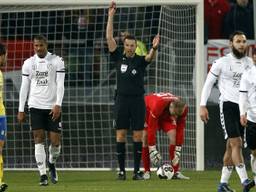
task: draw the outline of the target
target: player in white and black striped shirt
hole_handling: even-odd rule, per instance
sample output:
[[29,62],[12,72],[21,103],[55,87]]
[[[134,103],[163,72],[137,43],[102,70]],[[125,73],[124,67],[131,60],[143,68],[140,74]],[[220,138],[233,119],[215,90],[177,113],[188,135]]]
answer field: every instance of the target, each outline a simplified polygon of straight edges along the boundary
[[244,71],[252,67],[253,65],[252,59],[246,56],[246,51],[247,45],[245,33],[237,31],[230,36],[230,43],[232,52],[221,58],[215,61],[207,76],[207,78],[202,91],[200,107],[200,117],[206,124],[209,118],[209,117],[206,105],[208,99],[212,88],[217,79],[218,80],[218,84],[221,95],[220,96],[220,114],[222,127],[225,135],[226,143],[226,150],[223,159],[223,165],[221,179],[218,188],[218,192],[227,191],[234,191],[228,186],[228,181],[231,175],[234,165],[243,187],[243,191],[246,192],[250,190],[250,188],[254,186],[254,181],[249,180],[246,170],[242,153],[242,148],[243,144],[242,139],[244,130],[240,123],[240,115],[238,103],[239,97],[239,89],[241,77]]
[[[239,105],[240,111],[240,121],[242,125],[246,127],[246,142],[248,147],[251,151],[251,168],[254,175],[254,180],[256,183],[256,74],[256,63],[254,63],[255,65],[249,70],[244,73],[241,80],[240,85]],[[252,56],[256,58],[256,49],[252,52]]]
[[20,90],[19,104],[18,121],[22,123],[25,119],[24,107],[28,96],[28,105],[30,113],[30,121],[35,144],[35,157],[40,174],[40,185],[48,185],[48,179],[46,173],[46,155],[44,146],[45,138],[45,130],[47,132],[51,143],[49,147],[49,159],[48,164],[51,176],[52,183],[57,183],[58,179],[55,167],[56,161],[60,154],[61,144],[61,132],[62,128],[61,123],[61,107],[64,94],[64,86],[65,70],[63,58],[48,52],[47,45],[47,39],[43,36],[35,36],[33,43],[35,55],[25,61],[22,67],[22,82]]

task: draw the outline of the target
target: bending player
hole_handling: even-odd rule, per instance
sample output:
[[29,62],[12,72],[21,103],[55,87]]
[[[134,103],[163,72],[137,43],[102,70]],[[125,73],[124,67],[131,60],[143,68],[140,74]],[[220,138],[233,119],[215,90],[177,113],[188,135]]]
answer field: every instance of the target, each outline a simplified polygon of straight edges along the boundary
[[175,173],[173,178],[178,179],[189,179],[189,177],[184,176],[180,171],[179,163],[180,159],[182,145],[184,141],[184,131],[188,109],[187,105],[178,97],[169,93],[156,93],[145,96],[146,110],[146,118],[145,127],[143,133],[143,145],[142,156],[144,168],[144,179],[150,179],[150,161],[154,166],[159,167],[161,164],[161,157],[160,153],[156,150],[156,133],[161,130],[165,132],[169,139],[169,156]]

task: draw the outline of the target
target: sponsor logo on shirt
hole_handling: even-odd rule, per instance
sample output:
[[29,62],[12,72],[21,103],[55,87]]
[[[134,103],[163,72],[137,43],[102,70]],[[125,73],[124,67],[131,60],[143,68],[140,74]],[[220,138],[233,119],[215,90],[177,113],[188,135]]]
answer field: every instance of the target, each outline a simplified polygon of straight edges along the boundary
[[48,86],[48,71],[42,71],[44,72],[40,71],[36,71],[36,82],[37,86]]
[[239,88],[240,84],[240,80],[241,80],[242,73],[234,72],[233,73],[233,87],[235,87]]

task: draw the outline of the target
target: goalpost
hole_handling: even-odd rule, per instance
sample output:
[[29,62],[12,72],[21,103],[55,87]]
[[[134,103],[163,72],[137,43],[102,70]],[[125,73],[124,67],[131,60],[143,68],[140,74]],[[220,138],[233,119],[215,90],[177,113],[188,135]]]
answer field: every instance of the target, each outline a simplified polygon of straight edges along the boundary
[[[0,40],[8,46],[8,66],[4,69],[5,83],[5,103],[7,112],[8,128],[7,141],[4,149],[5,167],[11,169],[30,169],[36,167],[34,156],[34,146],[28,122],[21,126],[17,123],[16,118],[18,107],[18,95],[21,78],[21,63],[33,54],[33,48],[31,42],[33,36],[40,33],[45,35],[49,40],[49,51],[64,57],[67,73],[65,83],[65,94],[63,104],[63,135],[61,156],[57,163],[57,167],[65,169],[113,169],[117,167],[115,153],[115,131],[112,125],[112,113],[115,84],[115,72],[114,65],[109,60],[109,55],[106,49],[105,31],[109,1],[81,0],[46,0],[39,2],[32,0],[6,0],[0,2]],[[189,106],[189,114],[185,131],[186,136],[182,154],[182,169],[204,170],[204,129],[198,114],[200,96],[205,74],[203,35],[203,0],[146,0],[142,1],[132,0],[116,0],[117,6],[117,12],[114,18],[114,34],[118,40],[121,31],[129,31],[145,44],[148,50],[151,46],[152,37],[159,32],[161,37],[161,42],[156,60],[148,68],[145,83],[146,92],[169,91],[184,98]],[[168,144],[166,138],[163,134],[158,134],[158,144],[165,160],[168,160]],[[126,163],[128,168],[133,166],[131,137],[128,137]]]

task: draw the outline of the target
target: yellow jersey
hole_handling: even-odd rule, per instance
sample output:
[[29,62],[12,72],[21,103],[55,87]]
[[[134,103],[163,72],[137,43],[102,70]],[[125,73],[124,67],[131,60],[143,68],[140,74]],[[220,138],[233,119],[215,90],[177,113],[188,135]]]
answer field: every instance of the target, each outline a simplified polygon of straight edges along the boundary
[[3,75],[1,71],[0,72],[0,116],[4,116],[5,114],[5,108],[3,102],[3,96],[4,82]]

